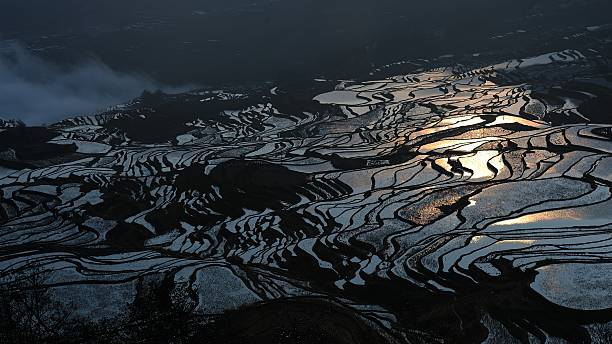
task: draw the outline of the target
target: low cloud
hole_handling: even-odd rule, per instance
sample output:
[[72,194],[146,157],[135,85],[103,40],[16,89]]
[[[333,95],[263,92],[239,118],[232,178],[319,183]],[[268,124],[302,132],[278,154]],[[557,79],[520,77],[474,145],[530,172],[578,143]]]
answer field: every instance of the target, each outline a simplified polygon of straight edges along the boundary
[[0,118],[9,119],[19,119],[30,125],[37,125],[55,122],[62,119],[79,115],[91,114],[117,104],[124,103],[140,95],[143,90],[161,90],[168,92],[186,91],[189,87],[176,88],[160,85],[151,79],[141,75],[119,73],[100,62],[93,59],[68,69],[60,67],[48,62],[17,45],[13,45],[0,52]]

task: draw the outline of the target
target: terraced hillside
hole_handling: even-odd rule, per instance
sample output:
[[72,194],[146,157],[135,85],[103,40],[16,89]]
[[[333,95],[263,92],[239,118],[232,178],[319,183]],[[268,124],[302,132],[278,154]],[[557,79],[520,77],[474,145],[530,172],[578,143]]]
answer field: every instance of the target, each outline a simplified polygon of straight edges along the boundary
[[[280,87],[242,92],[198,91],[173,96],[147,93],[134,102],[95,116],[73,118],[41,129],[6,123],[0,137],[4,151],[0,152],[0,275],[7,285],[32,271],[45,271],[44,283],[58,300],[74,308],[73,317],[97,318],[120,316],[137,297],[142,280],[169,280],[172,289],[186,289],[198,315],[217,324],[217,333],[276,336],[279,308],[293,326],[318,318],[351,332],[357,342],[432,342],[597,341],[612,333],[612,116],[612,81],[607,60],[595,50],[569,50],[476,68],[448,67],[368,81],[316,81],[301,95]],[[223,314],[236,322],[223,326]],[[253,318],[259,318],[259,327],[248,327]]]

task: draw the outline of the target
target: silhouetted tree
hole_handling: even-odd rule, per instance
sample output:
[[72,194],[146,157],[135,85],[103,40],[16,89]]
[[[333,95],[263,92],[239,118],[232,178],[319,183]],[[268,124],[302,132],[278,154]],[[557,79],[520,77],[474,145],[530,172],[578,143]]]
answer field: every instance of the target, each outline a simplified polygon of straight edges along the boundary
[[175,285],[171,279],[165,279],[160,282],[140,282],[138,287],[139,291],[135,300],[130,306],[130,311],[128,321],[128,336],[137,342],[148,343],[190,343],[193,332],[193,320],[195,316],[194,311],[197,305],[189,295],[187,286]]
[[48,289],[44,284],[48,272],[39,266],[35,265],[4,280],[0,289],[0,343],[6,342],[17,343],[36,343],[51,342],[62,337],[65,331],[69,328],[70,308],[53,300]]

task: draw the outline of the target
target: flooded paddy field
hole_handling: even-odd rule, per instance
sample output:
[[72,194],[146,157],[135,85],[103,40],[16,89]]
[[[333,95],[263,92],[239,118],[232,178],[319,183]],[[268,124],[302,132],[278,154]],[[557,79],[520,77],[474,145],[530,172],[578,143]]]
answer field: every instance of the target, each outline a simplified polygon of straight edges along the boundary
[[[166,309],[173,304],[188,304],[186,323],[198,322],[196,336],[202,343],[608,343],[612,338],[612,76],[609,59],[612,25],[573,29],[582,35],[576,48],[503,59],[498,55],[407,60],[375,68],[357,79],[318,79],[221,90],[206,88],[178,94],[150,93],[98,114],[66,119],[47,126],[27,127],[12,121],[1,122],[0,137],[0,275],[3,288],[28,285],[33,275],[57,308],[70,308],[68,318],[106,321],[131,314],[150,299],[152,285],[163,287]],[[396,73],[410,64],[411,73]]]

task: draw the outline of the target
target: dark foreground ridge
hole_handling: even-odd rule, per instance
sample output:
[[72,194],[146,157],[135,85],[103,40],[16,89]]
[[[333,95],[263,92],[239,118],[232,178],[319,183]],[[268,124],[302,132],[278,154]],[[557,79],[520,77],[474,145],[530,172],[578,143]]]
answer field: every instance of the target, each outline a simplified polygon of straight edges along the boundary
[[30,128],[8,121],[0,133],[0,276],[2,280],[2,340],[32,342],[305,343],[555,342],[607,342],[612,332],[612,234],[612,151],[611,128],[612,80],[609,61],[595,49],[561,51],[487,66],[431,68],[424,62],[416,73],[366,81],[315,81],[299,88],[279,87],[228,92],[205,90],[176,95],[146,93],[134,102],[94,116],[69,119],[44,128]]

